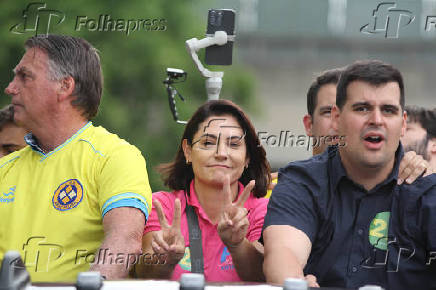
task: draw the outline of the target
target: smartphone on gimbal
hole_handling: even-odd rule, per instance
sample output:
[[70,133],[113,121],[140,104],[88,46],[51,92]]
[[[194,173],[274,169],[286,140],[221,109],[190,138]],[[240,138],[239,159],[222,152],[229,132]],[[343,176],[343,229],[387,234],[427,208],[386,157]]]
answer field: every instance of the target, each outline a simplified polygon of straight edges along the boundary
[[[233,36],[235,33],[235,11],[232,9],[210,9],[208,13],[208,19],[206,35],[213,35],[217,31],[225,31],[229,35]],[[233,41],[228,41],[227,43],[221,46],[217,45],[210,46],[206,48],[205,57],[205,63],[209,65],[232,65],[232,59]]]

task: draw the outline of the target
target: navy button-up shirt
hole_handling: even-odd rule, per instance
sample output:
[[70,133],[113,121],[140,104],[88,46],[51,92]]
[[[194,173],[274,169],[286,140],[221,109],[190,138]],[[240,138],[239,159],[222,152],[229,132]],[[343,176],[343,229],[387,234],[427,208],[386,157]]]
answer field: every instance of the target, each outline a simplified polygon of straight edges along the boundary
[[436,175],[420,178],[412,185],[397,185],[398,167],[403,154],[401,146],[398,147],[394,167],[387,179],[368,191],[360,185],[353,182],[347,175],[336,147],[331,147],[323,154],[304,161],[293,162],[279,171],[279,180],[272,194],[265,219],[264,228],[270,225],[289,225],[301,230],[307,235],[312,243],[312,250],[304,270],[305,274],[314,274],[321,286],[330,286],[355,288],[368,284],[376,284],[388,289],[436,289],[436,254],[431,253],[436,250]]

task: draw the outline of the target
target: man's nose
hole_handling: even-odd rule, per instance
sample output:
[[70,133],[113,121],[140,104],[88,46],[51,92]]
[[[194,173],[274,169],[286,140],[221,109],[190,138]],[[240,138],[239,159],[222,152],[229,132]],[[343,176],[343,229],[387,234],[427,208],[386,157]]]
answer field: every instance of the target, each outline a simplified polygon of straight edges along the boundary
[[14,95],[18,93],[18,89],[15,82],[15,78],[14,78],[5,89],[5,91],[4,89],[5,94],[10,95]]
[[380,125],[383,121],[383,116],[381,110],[377,108],[373,110],[370,116],[370,123],[374,125]]

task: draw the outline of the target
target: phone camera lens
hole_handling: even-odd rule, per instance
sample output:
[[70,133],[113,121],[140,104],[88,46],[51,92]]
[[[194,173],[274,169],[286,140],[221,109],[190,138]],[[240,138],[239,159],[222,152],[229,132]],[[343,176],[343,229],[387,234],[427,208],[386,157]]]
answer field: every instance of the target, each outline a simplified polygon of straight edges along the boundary
[[213,26],[221,26],[222,22],[223,13],[222,11],[212,10],[211,12],[210,10],[209,21],[210,25]]

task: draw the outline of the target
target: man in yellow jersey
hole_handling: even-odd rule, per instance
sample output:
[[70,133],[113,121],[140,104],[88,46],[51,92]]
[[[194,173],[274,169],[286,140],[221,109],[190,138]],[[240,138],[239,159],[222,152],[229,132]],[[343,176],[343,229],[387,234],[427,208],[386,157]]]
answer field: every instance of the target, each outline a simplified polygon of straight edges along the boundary
[[15,123],[13,117],[13,109],[12,105],[8,105],[1,109],[0,110],[0,158],[20,149],[26,146],[26,144],[24,141],[24,135],[26,134],[26,130]]
[[144,226],[151,209],[151,192],[147,175],[145,161],[138,149],[101,127],[94,127],[90,121],[97,113],[101,97],[103,81],[99,57],[95,48],[84,39],[57,35],[30,37],[25,44],[26,52],[14,70],[15,76],[4,92],[12,97],[15,121],[30,132],[25,139],[30,146],[0,159],[0,219],[2,223],[0,230],[0,260],[7,250],[19,250],[33,281],[75,281],[78,272],[90,270],[99,271],[108,279],[126,278],[130,266],[141,252],[141,243]]

